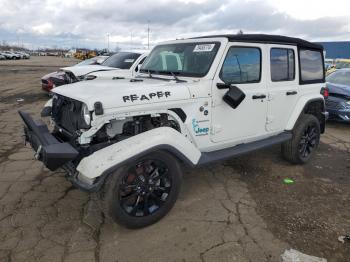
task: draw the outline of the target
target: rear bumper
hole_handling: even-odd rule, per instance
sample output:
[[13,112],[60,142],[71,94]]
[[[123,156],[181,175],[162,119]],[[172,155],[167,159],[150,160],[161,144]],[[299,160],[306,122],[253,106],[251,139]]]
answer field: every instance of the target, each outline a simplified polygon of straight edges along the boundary
[[18,111],[24,123],[25,140],[30,143],[31,146],[35,152],[35,158],[43,162],[45,166],[49,169],[53,171],[61,167],[65,164],[75,159],[80,153],[70,144],[66,142],[61,142],[54,136],[50,133],[46,125],[42,121],[38,120],[36,121],[31,118],[29,114],[22,111]]

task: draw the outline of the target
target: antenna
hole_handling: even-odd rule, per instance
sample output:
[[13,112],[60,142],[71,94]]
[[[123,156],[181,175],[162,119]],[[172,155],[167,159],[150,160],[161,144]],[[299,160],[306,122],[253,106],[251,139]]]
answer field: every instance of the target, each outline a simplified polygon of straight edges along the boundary
[[131,30],[130,37],[130,49],[132,49],[133,41],[132,43],[133,39],[133,34]]

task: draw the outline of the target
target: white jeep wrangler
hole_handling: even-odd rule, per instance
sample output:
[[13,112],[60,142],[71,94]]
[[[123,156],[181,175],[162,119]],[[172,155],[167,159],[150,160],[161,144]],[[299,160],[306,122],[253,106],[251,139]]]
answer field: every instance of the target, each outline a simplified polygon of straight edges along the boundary
[[51,170],[63,167],[67,172],[67,178],[76,186],[87,191],[100,191],[105,214],[110,216],[117,222],[131,228],[147,226],[161,219],[173,206],[178,196],[182,179],[181,164],[197,166],[233,157],[265,147],[281,143],[283,157],[293,163],[302,164],[309,160],[319,144],[320,134],[324,132],[327,115],[322,94],[325,76],[322,46],[299,39],[267,35],[226,35],[204,37],[166,42],[155,47],[143,64],[138,75],[133,78],[116,78],[112,80],[83,81],[54,89],[52,101],[48,102],[42,113],[43,117],[51,115],[54,125],[52,133],[42,121],[34,121],[26,112],[19,112],[25,124],[26,139],[34,149],[36,158],[41,161]]

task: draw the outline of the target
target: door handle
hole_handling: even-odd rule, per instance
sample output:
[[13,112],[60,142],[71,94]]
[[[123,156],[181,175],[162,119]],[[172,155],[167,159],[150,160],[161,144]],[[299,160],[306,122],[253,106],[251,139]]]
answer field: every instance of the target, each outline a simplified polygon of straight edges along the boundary
[[218,83],[216,84],[218,89],[228,89],[232,86],[230,84],[222,83]]
[[292,95],[296,95],[297,93],[297,91],[287,91],[286,94],[287,96]]
[[266,95],[262,94],[260,95],[254,95],[253,94],[252,99],[262,99],[266,98]]

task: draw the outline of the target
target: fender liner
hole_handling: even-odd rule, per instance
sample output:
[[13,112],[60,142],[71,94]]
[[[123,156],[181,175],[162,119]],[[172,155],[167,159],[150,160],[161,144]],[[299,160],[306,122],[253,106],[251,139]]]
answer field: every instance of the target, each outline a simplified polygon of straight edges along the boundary
[[148,154],[149,153],[156,150],[163,150],[169,152],[182,161],[192,166],[197,164],[201,155],[201,153],[184,135],[169,127],[160,127],[140,134],[124,140],[102,149],[95,152],[91,155],[82,159],[76,169],[83,176],[91,180],[99,177],[104,178],[122,165]]

